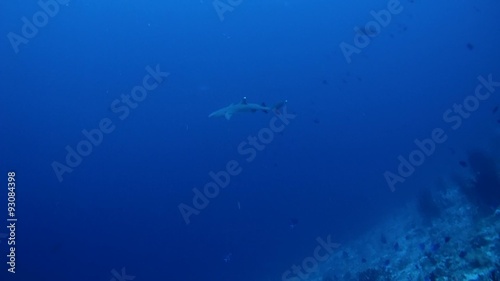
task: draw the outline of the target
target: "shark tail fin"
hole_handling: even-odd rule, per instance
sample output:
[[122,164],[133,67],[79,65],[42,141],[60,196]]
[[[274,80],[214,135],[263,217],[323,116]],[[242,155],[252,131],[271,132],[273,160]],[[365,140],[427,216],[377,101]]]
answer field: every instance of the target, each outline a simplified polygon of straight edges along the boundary
[[281,114],[281,109],[286,105],[287,101],[288,100],[284,100],[282,101],[281,101],[275,104],[272,108],[273,111],[277,114]]
[[[263,108],[267,108],[266,104],[264,103],[266,102],[262,102],[261,105]],[[261,110],[265,113],[266,113],[270,112],[266,109]]]

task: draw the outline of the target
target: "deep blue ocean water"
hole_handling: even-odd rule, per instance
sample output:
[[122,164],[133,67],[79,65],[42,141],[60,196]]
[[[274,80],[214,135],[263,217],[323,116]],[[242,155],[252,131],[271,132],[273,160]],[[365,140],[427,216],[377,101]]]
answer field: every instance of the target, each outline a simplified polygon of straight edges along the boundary
[[[491,155],[498,151],[500,86],[494,82],[480,88],[481,100],[475,90],[487,80],[500,81],[500,2],[493,0],[441,1],[309,1],[287,0],[259,1],[240,0],[142,1],[68,1],[42,0],[38,2],[1,1],[0,6],[1,61],[0,74],[0,192],[0,280],[215,280],[282,280],[285,271],[313,253],[319,237],[344,245],[353,241],[412,202],[422,188],[432,188],[445,176],[463,171],[459,161],[467,161],[468,151],[479,149]],[[440,130],[443,141],[434,147],[408,176],[391,188],[385,175],[398,173],[399,155],[406,159],[419,147],[414,142],[432,139],[434,130]],[[270,112],[235,113],[230,120],[207,117],[211,112],[242,101],[245,96],[249,103],[266,104]],[[204,186],[214,181],[210,174],[226,170],[228,163],[238,165],[225,188],[216,184],[218,190],[193,206],[194,188],[204,193]],[[10,171],[15,172],[15,212],[15,232],[8,228],[8,177]],[[15,235],[15,273],[8,272],[11,248],[8,237]],[[286,99],[286,106],[275,111],[271,106]],[[460,114],[454,104],[465,104],[464,114]],[[258,146],[251,146],[248,137],[258,139]]]

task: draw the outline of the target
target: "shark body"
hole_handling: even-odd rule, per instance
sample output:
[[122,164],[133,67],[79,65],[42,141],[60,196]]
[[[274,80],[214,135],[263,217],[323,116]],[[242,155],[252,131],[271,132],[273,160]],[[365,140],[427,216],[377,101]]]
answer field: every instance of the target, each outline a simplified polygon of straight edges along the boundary
[[233,103],[225,107],[211,113],[208,117],[225,117],[226,120],[230,120],[234,113],[263,111],[267,113],[272,110],[278,110],[286,104],[286,100],[279,103],[272,107],[268,107],[264,104],[261,105],[253,103],[248,103],[245,96],[240,103],[234,104]]

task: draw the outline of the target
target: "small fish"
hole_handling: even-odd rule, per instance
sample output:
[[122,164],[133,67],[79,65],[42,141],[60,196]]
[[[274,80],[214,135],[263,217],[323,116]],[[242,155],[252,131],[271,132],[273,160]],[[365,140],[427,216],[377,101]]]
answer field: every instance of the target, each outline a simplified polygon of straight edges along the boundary
[[240,201],[237,201],[237,205],[239,210],[241,210],[241,206]]
[[444,239],[445,243],[448,243],[451,239],[451,237],[450,236],[446,236]]
[[460,161],[459,162],[459,163],[462,167],[467,168],[468,166],[467,162],[462,160]]
[[290,229],[294,229],[298,224],[298,222],[299,222],[297,218],[292,218],[290,219],[290,223],[289,225]]
[[228,255],[227,253],[223,259],[226,263],[230,262],[232,257],[232,253],[228,253]]

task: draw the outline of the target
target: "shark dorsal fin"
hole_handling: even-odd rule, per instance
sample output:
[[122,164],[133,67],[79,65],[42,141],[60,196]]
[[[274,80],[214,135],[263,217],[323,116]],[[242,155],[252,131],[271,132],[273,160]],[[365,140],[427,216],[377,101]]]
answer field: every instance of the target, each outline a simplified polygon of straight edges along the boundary
[[247,98],[245,97],[244,96],[241,102],[241,104],[247,104]]

